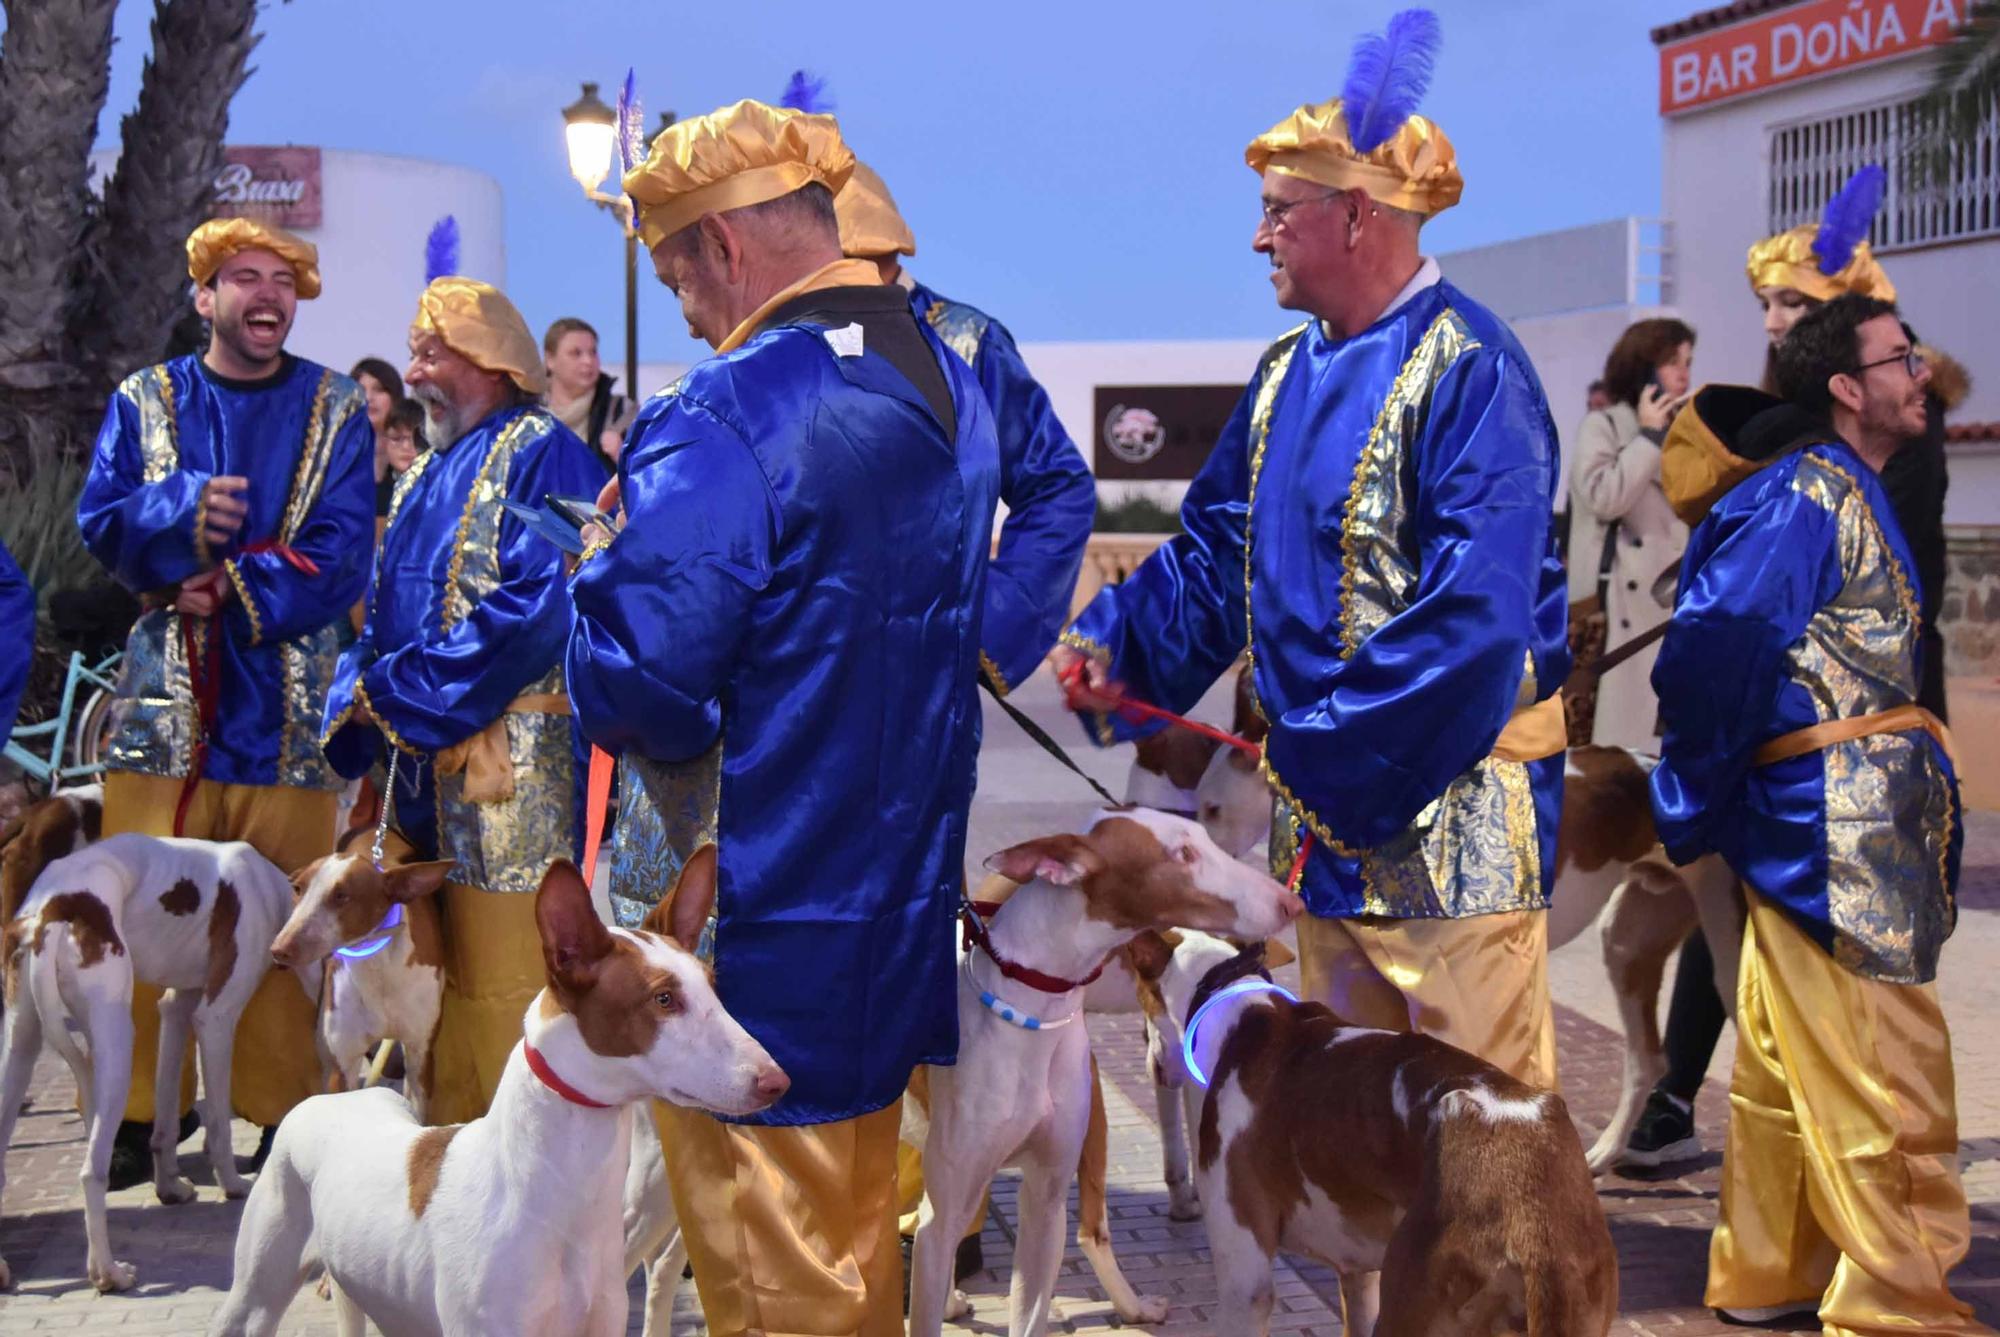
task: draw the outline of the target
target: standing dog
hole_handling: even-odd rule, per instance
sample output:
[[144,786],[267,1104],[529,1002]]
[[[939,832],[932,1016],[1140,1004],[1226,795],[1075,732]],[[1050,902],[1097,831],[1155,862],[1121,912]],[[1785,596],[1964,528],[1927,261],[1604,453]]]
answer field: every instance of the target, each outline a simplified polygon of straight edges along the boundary
[[[290,883],[283,873],[247,845],[120,834],[52,863],[37,878],[16,918],[5,926],[6,990],[9,1000],[4,1064],[0,1066],[0,1148],[7,1144],[45,1035],[70,1064],[88,1125],[84,1187],[89,1278],[100,1291],[127,1290],[137,1277],[131,1265],[111,1258],[105,1215],[106,1182],[112,1143],[128,1094],[133,1047],[132,1002],[134,980],[162,988],[156,1090],[177,1091],[189,1032],[194,1032],[200,1069],[200,1109],[210,1167],[227,1197],[240,1198],[249,1190],[235,1163],[229,1135],[231,1062],[237,1021],[269,966],[270,943],[291,906]],[[164,1204],[190,1201],[195,1188],[177,1172],[178,1117],[172,1101],[157,1102],[152,1138],[156,1194]],[[0,1262],[0,1286],[11,1279]]]
[[1340,1271],[1348,1331],[1380,1337],[1472,1337],[1521,1332],[1531,1337],[1603,1337],[1615,1315],[1618,1277],[1615,1251],[1564,1102],[1432,1037],[1347,1026],[1322,1005],[1296,1003],[1269,987],[1260,952],[1192,933],[1175,949],[1158,942],[1145,971],[1164,1004],[1163,1027],[1177,1042],[1197,1084],[1209,1077],[1201,1107],[1198,1160],[1219,1299],[1217,1332],[1267,1334],[1273,1301],[1272,1260],[1279,1249],[1308,1254]]
[[[1193,821],[1142,809],[1105,812],[1086,834],[1042,837],[994,855],[988,866],[1022,885],[995,913],[960,960],[960,1049],[956,1066],[930,1068],[930,1115],[924,1150],[926,1191],[914,1247],[910,1318],[912,1337],[936,1337],[952,1303],[951,1270],[954,1253],[996,1171],[1010,1163],[1023,1168],[1010,1312],[1012,1337],[1036,1337],[1044,1331],[1067,1234],[1067,1193],[1085,1138],[1091,1103],[1089,1038],[1079,1021],[1085,984],[1109,955],[1146,928],[1190,924],[1258,938],[1274,935],[1299,914],[1300,904],[1276,882],[1226,856]],[[1112,1263],[1099,1277],[1122,1309],[1139,1303]]]
[[410,847],[396,837],[397,852],[378,870],[368,853],[368,830],[346,832],[336,853],[308,864],[293,878],[299,892],[296,907],[270,947],[273,962],[308,977],[324,961],[317,1034],[323,1063],[336,1091],[361,1086],[367,1055],[385,1037],[401,1043],[405,1059],[404,1090],[419,1123],[428,1122],[432,1048],[440,1015],[443,984],[441,925],[434,897],[452,866],[450,861],[406,862]]
[[530,1007],[487,1116],[467,1124],[424,1129],[394,1093],[379,1089],[315,1097],[286,1116],[238,1231],[233,1286],[210,1331],[215,1334],[270,1334],[314,1264],[324,1264],[334,1283],[343,1337],[359,1337],[364,1315],[388,1333],[607,1337],[625,1332],[627,1309],[618,1198],[626,1171],[634,1102],[656,1097],[732,1115],[768,1108],[790,1085],[770,1056],[720,1007],[706,967],[681,944],[694,943],[714,898],[713,854],[690,861],[677,895],[638,932],[605,927],[576,868],[560,861],[545,874],[535,905],[549,983]]
[[102,785],[92,785],[60,791],[23,809],[0,837],[0,925],[12,922],[33,883],[45,867],[55,859],[77,852],[99,838],[102,824]]

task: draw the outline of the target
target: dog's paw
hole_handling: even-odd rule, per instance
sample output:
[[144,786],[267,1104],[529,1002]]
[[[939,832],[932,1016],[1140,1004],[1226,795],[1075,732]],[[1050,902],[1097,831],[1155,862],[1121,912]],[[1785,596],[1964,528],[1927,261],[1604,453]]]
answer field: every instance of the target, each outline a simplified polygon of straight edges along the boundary
[[195,1200],[197,1193],[192,1181],[177,1175],[167,1179],[155,1181],[156,1197],[162,1203],[168,1205],[181,1205]]
[[330,1272],[322,1271],[316,1284],[315,1291],[319,1298],[324,1301],[331,1301],[333,1292]]
[[946,1305],[944,1317],[947,1322],[967,1317],[972,1313],[972,1305],[966,1294],[961,1290],[954,1288]]
[[113,1259],[108,1264],[100,1265],[94,1263],[89,1266],[89,1277],[96,1289],[102,1293],[122,1292],[129,1289],[135,1284],[137,1273],[134,1265]]
[[1191,1184],[1170,1186],[1169,1218],[1174,1221],[1185,1222],[1197,1220],[1203,1216],[1203,1210],[1198,1191]]
[[1157,1297],[1135,1296],[1136,1306],[1129,1312],[1120,1306],[1119,1315],[1122,1322],[1130,1324],[1156,1324],[1164,1322],[1167,1316],[1169,1307],[1166,1301]]
[[238,1175],[223,1181],[221,1185],[226,1199],[231,1200],[240,1200],[247,1197],[251,1189],[253,1181]]

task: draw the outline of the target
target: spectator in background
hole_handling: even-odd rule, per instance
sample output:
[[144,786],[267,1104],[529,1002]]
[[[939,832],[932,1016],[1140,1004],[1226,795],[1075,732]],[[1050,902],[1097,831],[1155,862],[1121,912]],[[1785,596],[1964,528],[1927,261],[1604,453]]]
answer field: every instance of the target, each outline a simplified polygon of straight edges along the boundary
[[411,399],[403,399],[391,411],[382,433],[391,479],[398,478],[409,469],[418,455],[427,448],[424,436],[424,413],[421,404]]
[[610,473],[615,473],[625,434],[638,413],[636,401],[614,392],[615,378],[602,372],[598,351],[598,335],[592,326],[579,318],[563,317],[550,324],[543,341],[549,388],[543,404],[586,443]]
[[1613,402],[1604,381],[1600,379],[1591,382],[1587,388],[1586,397],[1586,412],[1594,412],[1609,408]]
[[[1599,655],[1658,627],[1671,615],[1678,567],[1689,532],[1670,507],[1660,482],[1660,446],[1670,420],[1689,395],[1695,333],[1679,319],[1648,319],[1631,325],[1608,356],[1602,384],[1610,406],[1589,412],[1577,433],[1570,479],[1572,526],[1569,571],[1571,605],[1603,615],[1604,629]],[[1649,679],[1658,648],[1654,644],[1613,667],[1596,681],[1596,702],[1587,739],[1597,745],[1656,748],[1656,705]]]
[[390,363],[378,357],[364,357],[355,364],[349,375],[361,386],[366,395],[368,420],[374,435],[374,476],[376,487],[376,516],[385,516],[393,479],[385,442],[385,431],[389,416],[395,406],[404,401],[404,389],[400,375]]

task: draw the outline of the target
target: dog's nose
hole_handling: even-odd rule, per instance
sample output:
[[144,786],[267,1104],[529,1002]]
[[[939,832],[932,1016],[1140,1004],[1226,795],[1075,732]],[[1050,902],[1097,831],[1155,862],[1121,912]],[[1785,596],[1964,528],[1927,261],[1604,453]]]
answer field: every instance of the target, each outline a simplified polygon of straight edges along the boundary
[[758,1097],[768,1102],[774,1102],[788,1091],[790,1084],[789,1076],[775,1064],[771,1064],[758,1074],[754,1084],[754,1090]]
[[1281,912],[1284,918],[1288,922],[1298,919],[1305,911],[1303,899],[1297,895],[1287,892],[1280,897]]
[[270,954],[275,965],[282,968],[288,968],[294,964],[295,953],[291,945],[287,943],[274,943]]

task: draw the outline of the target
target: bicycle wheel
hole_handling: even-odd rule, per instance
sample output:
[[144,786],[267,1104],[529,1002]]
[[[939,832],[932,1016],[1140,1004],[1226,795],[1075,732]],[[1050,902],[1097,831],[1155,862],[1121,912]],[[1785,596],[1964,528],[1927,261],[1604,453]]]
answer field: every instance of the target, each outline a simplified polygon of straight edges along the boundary
[[78,769],[98,767],[103,763],[112,729],[116,697],[112,691],[100,688],[92,692],[77,715],[69,745],[72,766]]

